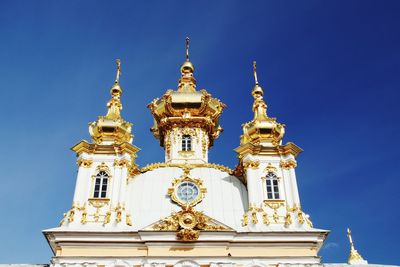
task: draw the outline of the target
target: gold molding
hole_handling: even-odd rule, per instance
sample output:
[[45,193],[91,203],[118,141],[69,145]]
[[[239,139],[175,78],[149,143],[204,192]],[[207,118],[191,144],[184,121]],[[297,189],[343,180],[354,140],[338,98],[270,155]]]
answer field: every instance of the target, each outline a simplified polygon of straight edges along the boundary
[[183,169],[190,168],[188,169],[201,168],[213,168],[221,171],[226,172],[231,175],[233,175],[233,170],[228,167],[218,164],[209,163],[189,164],[179,164],[171,163],[157,162],[159,163],[155,163],[149,164],[140,169],[140,172],[143,173],[154,170],[154,169],[170,167],[177,167]]

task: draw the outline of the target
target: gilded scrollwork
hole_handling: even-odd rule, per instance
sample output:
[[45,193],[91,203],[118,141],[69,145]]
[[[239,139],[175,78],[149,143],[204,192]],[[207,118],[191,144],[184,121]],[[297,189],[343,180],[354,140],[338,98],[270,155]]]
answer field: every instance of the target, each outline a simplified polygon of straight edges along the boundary
[[288,170],[292,168],[296,168],[297,166],[297,162],[295,160],[291,160],[283,161],[283,159],[280,163],[280,167],[284,169]]
[[265,169],[264,172],[271,172],[276,174],[277,170],[276,166],[275,168],[271,163],[268,163],[268,165]]
[[127,214],[126,217],[126,223],[128,226],[132,226],[132,222],[131,215]]
[[290,212],[287,212],[285,218],[285,226],[287,227],[292,224],[292,220]]
[[104,171],[108,173],[109,174],[110,174],[110,170],[108,166],[105,162],[103,162],[96,167],[96,171]]
[[103,224],[105,225],[106,224],[110,223],[111,217],[111,213],[112,212],[108,211],[105,216]]
[[262,213],[263,222],[265,225],[269,225],[270,223],[269,218],[268,220],[268,215],[264,210]]
[[260,163],[259,161],[252,161],[250,160],[243,163],[244,170],[245,169],[249,168],[253,169],[257,169],[259,167]]
[[125,159],[120,159],[122,160],[115,159],[114,162],[114,166],[118,168],[121,168],[130,166],[130,164],[129,160]]
[[227,227],[220,224],[218,224],[209,217],[205,215],[201,212],[195,210],[190,206],[183,206],[181,211],[172,213],[169,217],[163,219],[159,222],[153,225],[151,229],[158,231],[177,231],[176,236],[178,240],[187,241],[193,241],[197,240],[201,231],[225,231],[229,230]]
[[92,166],[93,160],[89,159],[79,158],[77,161],[77,165],[80,167],[86,168],[90,168]]

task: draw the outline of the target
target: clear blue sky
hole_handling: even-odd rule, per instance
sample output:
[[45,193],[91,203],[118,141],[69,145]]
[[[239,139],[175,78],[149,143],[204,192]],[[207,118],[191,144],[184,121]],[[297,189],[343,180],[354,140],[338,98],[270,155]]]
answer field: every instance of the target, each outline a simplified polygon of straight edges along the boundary
[[306,151],[298,157],[297,174],[303,209],[310,214],[315,227],[332,230],[321,253],[324,262],[346,262],[349,250],[345,229],[351,225],[356,246],[361,254],[372,263],[400,264],[398,252],[399,232],[399,162],[400,10],[400,1],[219,1],[202,1],[201,5],[193,4],[199,1],[142,1],[141,5],[130,1],[10,1],[0,1],[0,67],[2,124],[0,134],[0,165],[2,174],[0,190],[0,263],[47,263],[52,255],[40,230],[57,226],[63,214],[71,205],[76,176],[75,154],[68,149],[82,139],[89,139],[87,125],[99,115],[105,114],[105,107],[115,75],[115,58],[122,59],[123,116],[134,124],[134,144],[141,148],[138,161],[141,166],[153,162],[163,161],[163,151],[150,132],[152,119],[146,105],[154,98],[161,96],[168,88],[176,88],[180,65],[184,59],[184,37],[189,34],[191,41],[191,58],[196,68],[197,87],[206,89],[228,105],[220,121],[225,130],[211,151],[211,161],[233,167],[236,163],[234,148],[238,146],[242,123],[251,120],[252,60],[257,59],[259,80],[264,89],[270,115],[287,125],[285,140],[294,142]]

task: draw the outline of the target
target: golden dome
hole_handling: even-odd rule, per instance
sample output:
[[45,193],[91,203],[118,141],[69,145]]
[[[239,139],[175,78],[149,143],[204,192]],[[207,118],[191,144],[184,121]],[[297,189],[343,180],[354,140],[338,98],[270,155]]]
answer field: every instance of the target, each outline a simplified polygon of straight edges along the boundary
[[182,74],[187,73],[193,73],[194,71],[194,65],[189,61],[185,61],[181,66],[180,70]]
[[267,105],[263,98],[263,89],[259,86],[257,77],[256,66],[256,62],[253,63],[254,71],[255,85],[252,91],[252,94],[254,98],[253,109],[254,115],[254,119],[251,121],[242,125],[243,127],[243,134],[241,137],[241,144],[252,143],[257,144],[262,143],[266,144],[270,143],[274,146],[280,145],[285,132],[284,125],[276,122],[276,118],[272,118],[268,117],[267,112]]
[[164,146],[164,137],[167,131],[174,127],[192,127],[204,129],[208,134],[210,142],[208,146],[212,146],[214,139],[217,139],[222,130],[219,124],[219,118],[223,110],[226,106],[219,100],[213,97],[205,90],[196,91],[196,81],[194,77],[194,65],[189,61],[188,52],[188,37],[186,40],[186,60],[180,68],[181,74],[178,84],[177,90],[169,90],[160,98],[155,99],[148,105],[154,118],[154,125],[151,129],[156,138],[160,140],[161,146]]
[[96,144],[113,143],[122,143],[126,142],[131,143],[134,136],[131,133],[132,128],[132,124],[122,119],[121,115],[122,105],[120,98],[122,94],[122,89],[119,83],[119,77],[121,73],[120,65],[120,61],[117,59],[117,76],[115,82],[110,90],[111,98],[107,104],[108,110],[106,116],[99,116],[97,121],[93,122],[89,125],[89,132],[93,140]]

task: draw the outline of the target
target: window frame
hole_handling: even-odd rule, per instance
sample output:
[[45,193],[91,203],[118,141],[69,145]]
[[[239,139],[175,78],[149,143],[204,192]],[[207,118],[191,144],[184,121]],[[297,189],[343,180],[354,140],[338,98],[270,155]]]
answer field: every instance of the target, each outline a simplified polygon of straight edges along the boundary
[[[104,199],[108,197],[108,194],[110,186],[110,176],[108,172],[104,170],[98,170],[96,174],[96,175],[93,176],[94,180],[94,184],[93,188],[92,195],[91,195],[93,199]],[[98,190],[96,190],[96,187],[98,184],[99,186]],[[99,181],[99,184],[96,183]],[[106,182],[106,183],[104,182],[105,180]],[[104,188],[105,185],[105,190]],[[96,195],[97,192],[97,197]]]
[[[282,199],[282,193],[283,193],[280,187],[280,177],[277,176],[276,172],[272,171],[268,171],[262,178],[263,182],[263,186],[264,198],[265,201],[273,201],[271,202],[277,201],[281,201]],[[271,198],[270,199],[269,194],[271,194]]]
[[192,146],[193,140],[191,139],[193,139],[191,135],[187,134],[183,135],[182,136],[181,147],[181,151],[187,152],[192,151],[193,151],[192,148],[193,148]]

